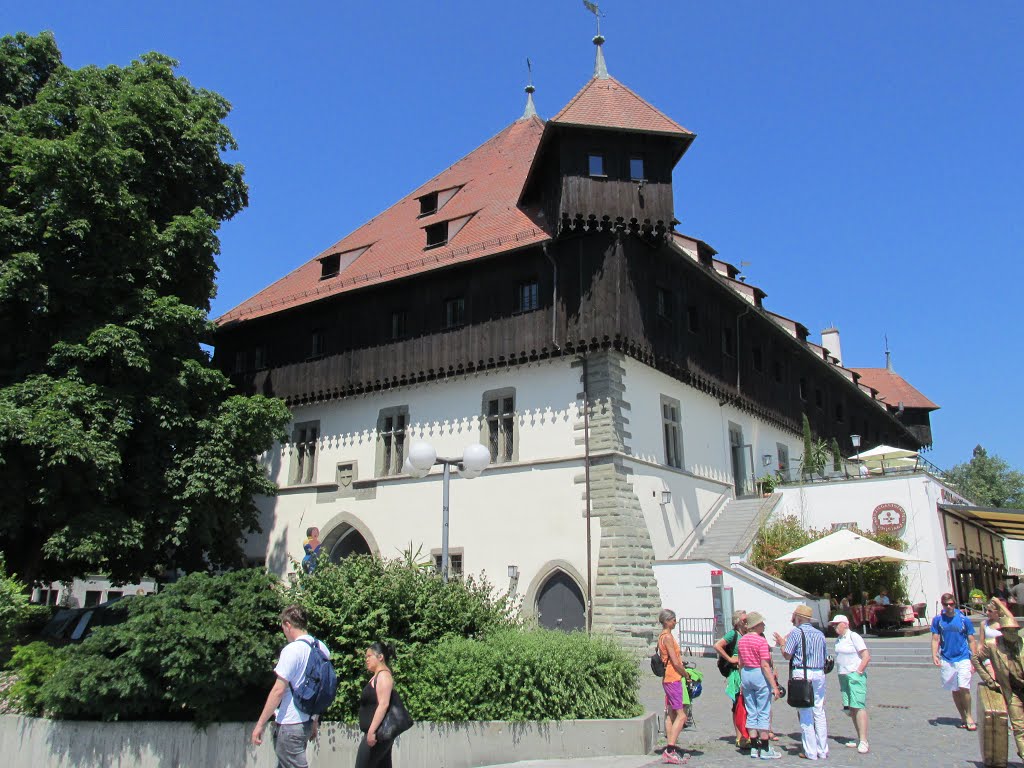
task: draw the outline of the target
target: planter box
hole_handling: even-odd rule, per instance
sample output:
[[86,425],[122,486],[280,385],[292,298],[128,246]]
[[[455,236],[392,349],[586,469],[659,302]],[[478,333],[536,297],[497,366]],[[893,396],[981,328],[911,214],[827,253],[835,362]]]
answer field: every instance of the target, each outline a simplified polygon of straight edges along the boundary
[[[161,768],[168,766],[234,768],[273,768],[277,765],[268,728],[263,746],[254,749],[247,741],[254,723],[218,723],[199,730],[189,723],[56,721],[7,715],[0,717],[0,754],[6,755],[4,768]],[[479,722],[450,724],[419,723],[398,739],[393,753],[396,768],[471,768],[520,760],[572,758],[608,755],[649,754],[657,737],[657,715],[623,720],[581,720],[540,723]],[[354,727],[328,722],[321,729],[318,741],[309,747],[310,766],[353,766],[361,733]]]

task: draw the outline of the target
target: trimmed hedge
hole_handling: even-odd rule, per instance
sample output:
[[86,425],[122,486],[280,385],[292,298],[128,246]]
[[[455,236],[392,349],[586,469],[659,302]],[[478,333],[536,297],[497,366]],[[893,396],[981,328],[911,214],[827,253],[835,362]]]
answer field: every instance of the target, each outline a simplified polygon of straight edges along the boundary
[[626,718],[644,713],[637,697],[639,670],[634,659],[607,637],[538,629],[529,631],[501,630],[481,639],[448,637],[416,653],[412,671],[405,677],[396,670],[396,686],[416,719],[437,722],[484,720],[531,721],[578,719]]

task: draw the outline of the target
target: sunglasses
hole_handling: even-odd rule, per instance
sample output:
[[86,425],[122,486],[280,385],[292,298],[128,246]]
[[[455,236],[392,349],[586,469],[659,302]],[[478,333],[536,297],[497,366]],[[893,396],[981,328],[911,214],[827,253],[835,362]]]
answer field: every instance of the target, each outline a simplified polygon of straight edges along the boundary
[[954,607],[956,603],[952,602],[947,602],[942,604],[946,607]]

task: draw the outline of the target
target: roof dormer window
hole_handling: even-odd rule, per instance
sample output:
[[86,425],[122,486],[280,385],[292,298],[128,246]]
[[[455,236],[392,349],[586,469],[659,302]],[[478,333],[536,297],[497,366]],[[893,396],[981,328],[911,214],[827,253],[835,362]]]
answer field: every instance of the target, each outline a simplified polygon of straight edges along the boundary
[[433,215],[443,208],[461,189],[462,185],[427,192],[416,199],[419,201],[419,218]]
[[436,223],[424,227],[426,238],[425,250],[440,247],[449,243],[470,220],[474,214],[470,214],[465,216]]
[[321,273],[320,278],[321,280],[337,276],[340,270],[341,253],[330,254],[320,259],[321,269]]
[[419,198],[420,206],[420,216],[426,216],[435,213],[438,209],[438,192],[433,192]]
[[426,248],[435,248],[445,245],[448,241],[448,222],[443,222],[425,227],[426,237]]
[[319,257],[321,268],[320,280],[323,280],[335,277],[352,265],[370,246],[369,245],[343,252],[332,253]]

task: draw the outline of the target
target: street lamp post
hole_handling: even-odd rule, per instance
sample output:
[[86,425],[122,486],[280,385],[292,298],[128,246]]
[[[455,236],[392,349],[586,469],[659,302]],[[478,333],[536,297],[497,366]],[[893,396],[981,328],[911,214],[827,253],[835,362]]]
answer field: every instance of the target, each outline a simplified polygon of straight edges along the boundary
[[435,449],[430,444],[423,441],[417,441],[411,445],[403,467],[405,472],[414,477],[421,478],[426,476],[435,464],[443,465],[442,518],[442,556],[441,571],[443,580],[447,582],[449,578],[449,487],[451,468],[453,464],[463,477],[471,479],[479,476],[490,463],[490,452],[486,447],[478,443],[469,444],[464,450],[462,458],[450,458],[438,457]]
[[[859,455],[860,451],[861,439],[861,435],[857,434],[851,434],[850,437],[851,443],[855,451],[855,455]],[[858,459],[859,463],[860,461],[862,467],[862,460]],[[861,473],[858,467],[858,475]]]
[[958,593],[956,573],[955,562],[957,558],[957,548],[952,544],[948,544],[946,548],[946,554],[950,564],[952,593],[955,601],[958,606],[960,602]]

